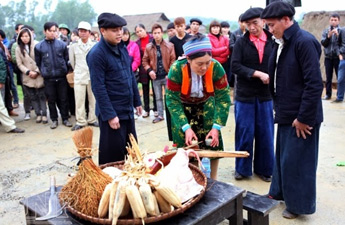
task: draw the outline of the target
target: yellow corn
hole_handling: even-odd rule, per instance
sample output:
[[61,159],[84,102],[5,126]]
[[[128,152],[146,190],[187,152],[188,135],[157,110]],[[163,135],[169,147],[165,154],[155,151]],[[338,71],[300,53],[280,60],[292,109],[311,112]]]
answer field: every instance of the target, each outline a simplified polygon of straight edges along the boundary
[[125,180],[121,180],[118,185],[118,186],[115,197],[113,210],[112,213],[113,214],[112,219],[112,225],[116,225],[119,218],[123,210],[125,204],[126,198],[126,189],[127,181]]
[[152,198],[152,194],[151,187],[146,182],[142,182],[139,188],[139,190],[144,206],[147,213],[152,216],[156,216],[154,203],[154,199]]
[[154,205],[155,215],[159,215],[160,213],[159,206],[156,198],[154,194],[152,193],[151,193],[153,201],[154,201]]
[[135,184],[131,184],[126,186],[126,195],[130,204],[134,217],[135,218],[140,218],[142,219],[147,217],[147,214],[142,200],[138,189],[136,185]]
[[153,193],[156,198],[157,202],[159,206],[160,211],[164,213],[168,213],[172,211],[173,210],[173,206],[162,197],[158,192],[158,191],[155,190]]
[[177,208],[180,208],[182,205],[181,199],[179,197],[171,188],[165,185],[159,184],[161,185],[156,186],[155,188],[164,199],[172,205]]
[[98,210],[98,216],[102,218],[106,216],[108,211],[109,206],[109,202],[110,192],[112,185],[112,183],[109,183],[105,188],[102,195],[99,205]]
[[110,220],[112,220],[113,214],[114,202],[117,189],[119,182],[118,180],[114,180],[112,183],[111,191],[110,191],[109,208],[109,214],[108,216]]

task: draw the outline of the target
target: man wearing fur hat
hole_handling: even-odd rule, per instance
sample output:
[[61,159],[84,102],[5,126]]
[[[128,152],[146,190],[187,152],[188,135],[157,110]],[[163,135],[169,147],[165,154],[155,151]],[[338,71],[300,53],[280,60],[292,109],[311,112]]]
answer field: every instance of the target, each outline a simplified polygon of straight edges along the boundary
[[271,55],[269,62],[270,89],[273,96],[275,113],[275,121],[278,125],[276,145],[276,158],[272,181],[269,192],[269,194],[272,198],[285,201],[286,208],[282,214],[284,218],[292,219],[302,214],[313,214],[316,209],[316,175],[318,156],[320,123],[323,121],[323,113],[321,99],[323,88],[319,61],[321,53],[321,45],[314,36],[299,27],[298,23],[293,19],[295,12],[294,7],[286,2],[278,1],[268,5],[261,14],[261,18],[265,19],[266,23],[274,37],[276,43]]
[[126,146],[129,141],[129,134],[132,133],[136,138],[136,134],[133,108],[135,107],[140,116],[142,112],[141,103],[136,81],[131,66],[131,61],[126,47],[122,41],[123,30],[122,29],[127,23],[124,19],[116,14],[110,13],[102,13],[98,18],[98,23],[101,34],[101,39],[90,51],[87,56],[87,63],[90,69],[91,85],[96,101],[96,114],[98,118],[100,130],[99,151],[99,164],[124,160],[126,153]]
[[267,30],[263,29],[264,24],[260,16],[263,9],[255,7],[247,10],[241,17],[241,22],[246,23],[247,31],[243,37],[239,38],[234,47],[232,58],[232,70],[237,76],[235,100],[235,119],[236,123],[235,138],[235,149],[240,150],[245,150],[250,153],[250,157],[246,158],[236,158],[236,164],[235,179],[240,180],[252,176],[253,172],[259,176],[263,181],[270,182],[274,163],[274,142],[273,102],[269,89],[268,61],[273,45],[272,35]]

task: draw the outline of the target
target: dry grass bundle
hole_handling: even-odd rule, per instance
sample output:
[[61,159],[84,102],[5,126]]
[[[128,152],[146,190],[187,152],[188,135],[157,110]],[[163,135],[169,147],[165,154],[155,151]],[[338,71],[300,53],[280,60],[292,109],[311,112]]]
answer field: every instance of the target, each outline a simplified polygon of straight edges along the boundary
[[112,178],[103,172],[99,167],[95,165],[91,158],[92,154],[92,141],[93,131],[91,127],[85,127],[85,128],[75,131],[73,136],[73,140],[77,148],[79,154],[81,158],[81,162],[79,166],[79,169],[75,176],[63,187],[59,195],[60,200],[77,210],[89,216],[98,217],[98,206],[104,190],[106,185],[112,182]]

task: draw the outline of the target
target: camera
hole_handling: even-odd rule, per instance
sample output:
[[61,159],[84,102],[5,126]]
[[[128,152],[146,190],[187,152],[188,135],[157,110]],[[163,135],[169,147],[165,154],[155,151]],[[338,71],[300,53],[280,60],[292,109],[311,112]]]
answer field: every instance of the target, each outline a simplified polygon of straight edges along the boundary
[[330,29],[331,30],[335,29],[335,27],[331,26]]

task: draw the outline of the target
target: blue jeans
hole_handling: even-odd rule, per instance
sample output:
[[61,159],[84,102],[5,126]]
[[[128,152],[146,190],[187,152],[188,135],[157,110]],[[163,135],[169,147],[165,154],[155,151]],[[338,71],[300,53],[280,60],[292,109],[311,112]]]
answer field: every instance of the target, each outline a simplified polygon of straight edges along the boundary
[[[274,164],[274,132],[273,109],[273,101],[267,101],[261,102],[256,98],[254,103],[243,102],[236,100],[235,105],[235,119],[236,123],[235,134],[235,149],[249,152],[250,156],[246,158],[236,158],[236,171],[244,176],[251,176],[253,172],[252,173],[253,159],[254,161],[254,172],[259,175],[270,176],[272,175]],[[255,155],[254,152],[254,142],[255,144]]]
[[163,88],[165,92],[166,84],[167,82],[165,78],[157,80],[158,79],[153,80],[153,86],[156,99],[157,108],[158,114],[159,117],[163,117],[164,106],[163,99]]
[[338,80],[337,95],[337,99],[343,101],[344,97],[345,85],[345,59],[344,59],[339,62],[338,73]]

